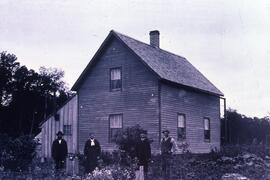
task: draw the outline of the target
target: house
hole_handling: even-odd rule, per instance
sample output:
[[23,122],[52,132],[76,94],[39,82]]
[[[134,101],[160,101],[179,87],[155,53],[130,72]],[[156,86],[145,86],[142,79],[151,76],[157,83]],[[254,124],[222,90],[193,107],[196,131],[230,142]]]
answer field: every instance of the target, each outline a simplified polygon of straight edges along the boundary
[[71,153],[83,151],[84,144],[88,137],[89,132],[93,132],[101,144],[103,150],[112,150],[116,147],[113,141],[113,136],[117,131],[129,126],[133,126],[137,124],[148,131],[148,137],[154,140],[152,147],[153,151],[158,150],[163,129],[168,129],[173,137],[180,143],[184,141],[189,144],[189,150],[194,153],[206,153],[215,148],[220,149],[220,99],[224,94],[217,88],[185,58],[161,49],[159,46],[159,31],[150,31],[150,45],[139,41],[127,36],[112,30],[73,86],[71,90],[76,92],[76,96],[72,97],[71,100],[58,110],[56,115],[49,118],[42,125],[42,136],[46,145],[43,145],[44,156],[50,156],[50,147],[55,135],[58,130],[63,130],[65,134],[64,138],[68,141],[69,150]]

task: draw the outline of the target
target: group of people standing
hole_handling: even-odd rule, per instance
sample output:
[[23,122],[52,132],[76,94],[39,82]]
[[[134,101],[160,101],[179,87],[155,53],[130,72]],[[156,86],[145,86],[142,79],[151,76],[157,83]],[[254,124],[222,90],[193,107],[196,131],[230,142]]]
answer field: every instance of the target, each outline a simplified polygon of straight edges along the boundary
[[[94,134],[90,132],[89,137],[89,138],[86,142],[84,148],[85,165],[85,169],[86,173],[91,173],[98,165],[98,161],[100,157],[101,151],[101,149],[100,144],[98,140],[94,138]],[[56,134],[57,138],[53,141],[52,148],[52,157],[54,160],[55,164],[55,168],[57,171],[63,169],[65,164],[66,159],[68,154],[68,150],[66,141],[63,139],[63,135],[64,135],[62,131],[60,131]]]
[[[162,175],[164,180],[170,179],[170,166],[172,155],[176,150],[177,152],[177,147],[176,143],[173,138],[169,136],[169,130],[165,130],[161,133],[163,133],[163,137],[161,140],[160,144],[162,163]],[[85,167],[85,173],[91,173],[98,165],[98,161],[100,158],[101,153],[101,149],[99,141],[95,138],[93,133],[89,133],[89,138],[86,142],[84,147]],[[145,132],[140,133],[140,140],[136,143],[135,150],[135,159],[137,163],[138,167],[143,167],[144,175],[144,179],[147,179],[148,165],[151,160],[151,148],[150,143]],[[52,148],[52,156],[55,162],[55,170],[63,169],[65,164],[65,159],[66,161],[68,151],[66,142],[63,138],[63,134],[60,130],[57,134],[57,138],[53,141]]]
[[[163,138],[162,138],[160,143],[161,155],[162,176],[164,180],[170,180],[170,174],[172,157],[173,153],[177,152],[178,150],[177,144],[173,138],[169,136],[169,130],[165,130],[161,133],[163,133]],[[144,179],[147,179],[148,169],[148,164],[151,160],[151,148],[150,143],[147,138],[145,133],[141,133],[140,136],[140,140],[137,144],[135,150],[136,158],[138,158],[138,166],[143,166],[144,175]]]

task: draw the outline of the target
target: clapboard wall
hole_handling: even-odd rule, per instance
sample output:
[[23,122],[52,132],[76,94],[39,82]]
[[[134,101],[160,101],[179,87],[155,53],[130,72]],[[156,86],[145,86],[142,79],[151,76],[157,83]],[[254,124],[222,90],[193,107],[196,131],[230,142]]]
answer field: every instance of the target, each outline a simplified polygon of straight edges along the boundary
[[68,153],[73,153],[77,152],[77,140],[78,128],[77,124],[78,114],[78,100],[77,95],[75,95],[64,105],[58,110],[56,114],[59,114],[59,120],[56,120],[56,117],[53,115],[48,118],[41,126],[42,130],[41,131],[41,137],[42,149],[41,156],[46,158],[50,158],[51,156],[51,148],[53,140],[56,138],[56,133],[59,131],[64,131],[64,125],[71,125],[71,134],[69,135],[66,134],[62,137],[67,141],[68,149]]
[[[177,139],[177,114],[184,114],[186,118],[186,141],[189,146],[189,150],[193,153],[207,153],[214,149],[220,149],[220,101],[219,97],[190,89],[175,86],[165,83],[161,83],[160,93],[161,103],[161,129],[169,129],[171,133],[171,136]],[[210,141],[204,141],[204,118],[210,118]],[[181,140],[176,142],[181,143]]]
[[[158,98],[158,79],[132,52],[114,37],[103,50],[102,55],[96,59],[96,63],[92,65],[92,68],[84,76],[84,80],[77,92],[78,96],[79,112],[79,148],[81,152],[88,137],[89,132],[94,133],[96,137],[100,142],[102,150],[112,150],[116,148],[115,143],[109,143],[109,116],[112,114],[123,114],[123,128],[133,126],[137,124],[148,131],[148,136],[154,140],[152,146],[157,148],[159,140],[159,121]],[[113,92],[110,91],[110,68],[121,67],[122,73],[122,90]]]

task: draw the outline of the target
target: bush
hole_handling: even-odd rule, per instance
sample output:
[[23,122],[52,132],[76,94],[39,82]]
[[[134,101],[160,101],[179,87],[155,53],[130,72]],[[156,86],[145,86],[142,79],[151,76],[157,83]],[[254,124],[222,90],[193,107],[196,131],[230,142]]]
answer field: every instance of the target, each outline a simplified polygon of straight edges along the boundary
[[110,166],[104,167],[105,168],[98,170],[100,169],[95,169],[92,174],[88,174],[84,179],[89,180],[116,180],[114,179],[121,180],[133,180],[135,176],[132,170],[128,168],[125,168],[113,165],[114,166]]
[[[193,154],[187,153],[174,155],[171,162],[171,175],[172,179],[184,179],[189,180],[210,179],[217,180],[221,178],[224,174],[229,173],[238,173],[251,179],[259,179],[266,180],[270,179],[270,155],[263,146],[223,146],[219,152],[214,150],[208,154]],[[149,170],[149,179],[159,179],[161,176],[161,155],[152,156],[154,163],[151,163]]]
[[38,142],[35,142],[31,136],[26,136],[28,135],[18,137],[18,138],[13,139],[9,137],[6,135],[1,134],[0,137],[0,167],[3,167],[5,170],[20,171],[26,170],[30,165],[32,161],[35,156],[35,150],[37,143]]
[[128,156],[133,158],[135,155],[135,147],[136,143],[140,140],[140,135],[143,131],[143,133],[147,133],[147,131],[143,129],[138,125],[135,126],[126,128],[122,131],[118,131],[115,136],[115,138],[114,136],[115,142],[118,146],[120,151],[127,154]]
[[113,164],[115,161],[114,157],[110,152],[102,151],[101,154],[100,158],[101,158],[103,164],[101,165],[103,166],[107,166]]

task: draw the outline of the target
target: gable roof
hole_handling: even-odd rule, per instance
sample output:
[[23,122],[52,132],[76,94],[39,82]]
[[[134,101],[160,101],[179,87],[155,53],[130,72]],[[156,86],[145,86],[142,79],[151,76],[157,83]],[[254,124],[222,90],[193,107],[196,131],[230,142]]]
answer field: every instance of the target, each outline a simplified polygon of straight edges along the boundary
[[80,83],[83,81],[84,75],[90,67],[92,63],[91,63],[101,52],[103,48],[112,35],[114,36],[127,46],[133,53],[139,57],[142,62],[146,65],[156,74],[162,79],[171,82],[186,86],[212,94],[218,95],[219,96],[223,96],[223,93],[218,89],[199,71],[190,63],[183,57],[174,54],[164,50],[152,46],[117,32],[112,30],[103,43],[97,52],[94,56],[72,88],[72,90],[77,90]]

